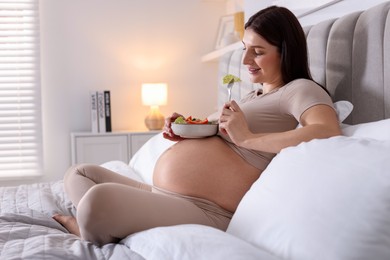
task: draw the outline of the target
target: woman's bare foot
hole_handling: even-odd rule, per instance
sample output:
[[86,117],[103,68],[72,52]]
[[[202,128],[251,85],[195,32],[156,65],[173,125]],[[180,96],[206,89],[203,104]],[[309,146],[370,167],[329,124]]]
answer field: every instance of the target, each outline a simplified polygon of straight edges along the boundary
[[51,217],[63,226],[71,233],[80,237],[81,237],[79,227],[76,218],[72,216],[60,215],[61,214],[56,214]]

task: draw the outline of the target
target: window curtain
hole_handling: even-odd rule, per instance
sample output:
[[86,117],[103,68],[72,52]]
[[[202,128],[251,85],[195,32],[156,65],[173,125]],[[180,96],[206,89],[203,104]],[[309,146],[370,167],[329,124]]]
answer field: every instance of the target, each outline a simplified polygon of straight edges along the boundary
[[0,179],[8,178],[12,179],[38,175],[42,174],[42,138],[40,84],[40,76],[39,13],[38,0],[0,0]]

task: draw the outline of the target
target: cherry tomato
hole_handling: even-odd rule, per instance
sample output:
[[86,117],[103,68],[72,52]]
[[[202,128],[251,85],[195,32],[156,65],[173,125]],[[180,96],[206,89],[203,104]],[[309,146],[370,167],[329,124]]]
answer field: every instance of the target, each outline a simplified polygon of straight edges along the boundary
[[190,116],[186,118],[186,122],[189,124],[206,124],[208,123],[208,119],[206,118],[204,119],[192,118],[192,116]]

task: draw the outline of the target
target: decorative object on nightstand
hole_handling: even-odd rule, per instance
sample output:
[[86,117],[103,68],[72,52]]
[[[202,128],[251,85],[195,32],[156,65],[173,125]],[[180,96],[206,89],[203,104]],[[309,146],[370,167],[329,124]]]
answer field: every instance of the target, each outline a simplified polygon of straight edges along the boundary
[[161,130],[164,125],[164,117],[159,110],[159,106],[166,105],[167,101],[167,83],[146,83],[142,85],[142,101],[143,105],[150,106],[150,110],[148,114],[145,119],[145,123],[146,127],[150,130]]
[[95,91],[90,91],[90,101],[91,103],[90,107],[91,111],[91,133],[103,133],[112,131],[111,122],[111,109],[110,92],[109,90],[99,91],[93,90]]

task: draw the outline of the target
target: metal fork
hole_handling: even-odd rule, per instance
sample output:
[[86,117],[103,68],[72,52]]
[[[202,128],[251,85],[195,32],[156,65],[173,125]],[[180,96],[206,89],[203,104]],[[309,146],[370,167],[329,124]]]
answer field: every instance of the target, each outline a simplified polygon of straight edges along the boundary
[[232,82],[228,83],[227,87],[228,91],[228,100],[230,103],[231,100],[232,88],[234,84],[234,81],[230,81]]

